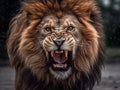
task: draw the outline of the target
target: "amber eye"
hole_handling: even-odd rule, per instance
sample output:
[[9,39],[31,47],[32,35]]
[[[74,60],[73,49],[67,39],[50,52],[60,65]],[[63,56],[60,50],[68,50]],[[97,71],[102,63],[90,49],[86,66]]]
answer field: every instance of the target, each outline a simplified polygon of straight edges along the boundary
[[46,27],[44,28],[46,32],[51,32],[52,28],[53,27]]
[[67,26],[67,31],[70,32],[74,30],[76,28],[73,26],[69,26],[68,28]]

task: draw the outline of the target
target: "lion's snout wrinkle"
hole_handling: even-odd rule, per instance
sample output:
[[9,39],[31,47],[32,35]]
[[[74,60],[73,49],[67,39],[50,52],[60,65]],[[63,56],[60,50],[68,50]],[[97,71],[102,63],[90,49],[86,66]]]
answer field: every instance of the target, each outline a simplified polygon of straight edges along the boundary
[[[101,76],[101,66],[103,65],[104,57],[104,38],[101,14],[99,9],[95,1],[96,0],[23,0],[20,11],[13,19],[10,24],[10,30],[11,32],[8,39],[7,46],[7,50],[9,54],[11,64],[15,67],[16,73],[16,80],[15,84],[16,90],[92,90],[93,86],[100,80]],[[29,22],[29,25],[26,24]],[[59,46],[59,51],[58,49]]]

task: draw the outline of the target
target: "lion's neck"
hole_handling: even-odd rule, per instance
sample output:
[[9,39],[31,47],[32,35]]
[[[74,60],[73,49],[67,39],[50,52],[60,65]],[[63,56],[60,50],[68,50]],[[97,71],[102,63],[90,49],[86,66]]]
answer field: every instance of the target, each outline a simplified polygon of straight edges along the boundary
[[43,81],[37,80],[37,78],[28,70],[26,70],[20,74],[19,71],[17,75],[16,73],[16,81],[17,79],[16,84],[16,90],[93,90],[91,89],[87,89],[85,85],[83,84],[81,84],[81,82],[79,80],[77,81],[76,82],[73,86],[69,87],[66,85],[66,86],[60,83],[56,84],[58,85],[54,85],[51,83],[47,84]]

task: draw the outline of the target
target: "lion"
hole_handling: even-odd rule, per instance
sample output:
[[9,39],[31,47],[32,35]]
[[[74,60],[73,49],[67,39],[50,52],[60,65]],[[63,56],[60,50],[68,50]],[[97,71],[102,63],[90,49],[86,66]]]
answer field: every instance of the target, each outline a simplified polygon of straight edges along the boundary
[[95,84],[100,81],[101,75],[101,68],[103,64],[104,58],[104,37],[102,21],[101,14],[100,10],[95,0],[23,0],[20,11],[12,20],[10,24],[10,33],[7,44],[8,55],[9,55],[12,66],[14,66],[16,72],[15,81],[15,86],[16,90],[92,90]]

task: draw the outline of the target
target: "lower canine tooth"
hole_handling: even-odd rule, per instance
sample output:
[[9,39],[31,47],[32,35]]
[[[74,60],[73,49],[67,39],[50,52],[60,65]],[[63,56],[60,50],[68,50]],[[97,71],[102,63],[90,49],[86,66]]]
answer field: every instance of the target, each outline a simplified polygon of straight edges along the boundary
[[64,64],[64,68],[67,68],[67,64]]
[[55,67],[57,67],[57,65],[55,64],[52,65]]

